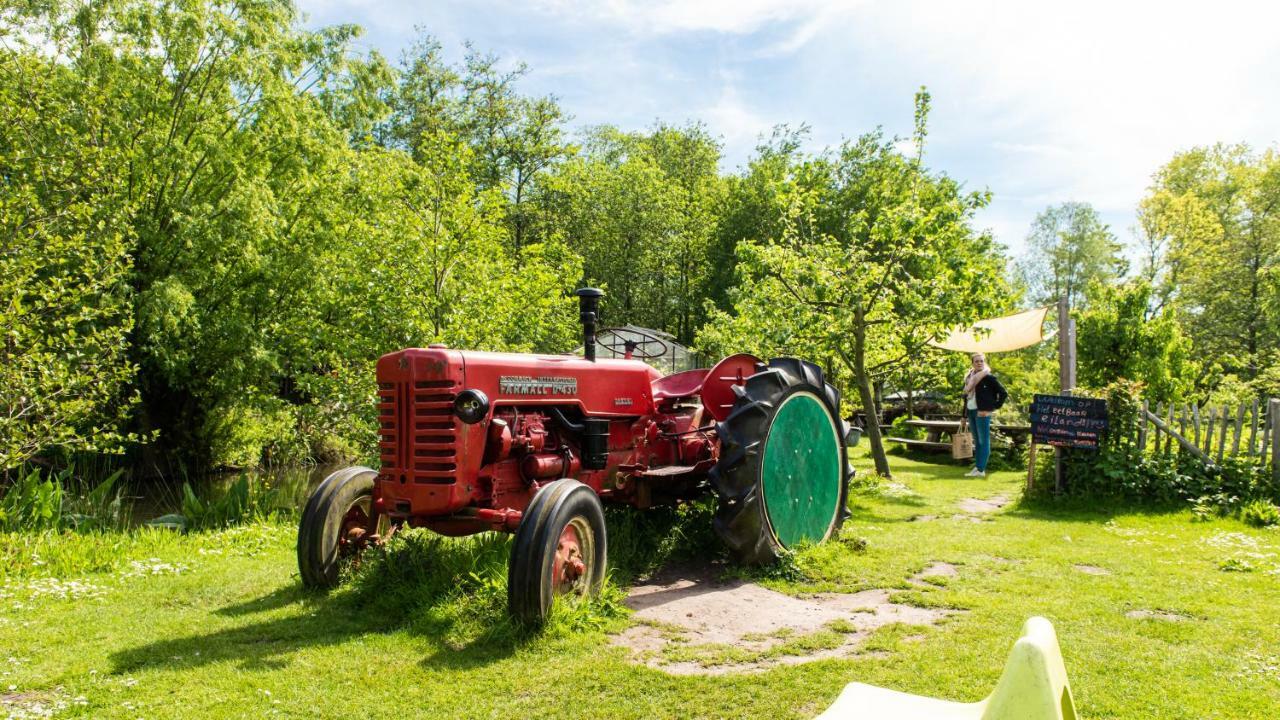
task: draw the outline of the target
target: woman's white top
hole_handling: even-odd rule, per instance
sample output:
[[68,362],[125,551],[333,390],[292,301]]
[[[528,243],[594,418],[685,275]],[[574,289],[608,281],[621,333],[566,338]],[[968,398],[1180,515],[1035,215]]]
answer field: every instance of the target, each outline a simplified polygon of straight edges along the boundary
[[977,410],[976,397],[976,391],[970,394],[967,399],[967,409],[972,410]]

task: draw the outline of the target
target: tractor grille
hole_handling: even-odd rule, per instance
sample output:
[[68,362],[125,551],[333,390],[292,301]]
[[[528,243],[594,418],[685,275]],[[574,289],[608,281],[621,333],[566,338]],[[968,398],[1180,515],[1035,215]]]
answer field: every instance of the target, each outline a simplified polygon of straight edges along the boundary
[[379,442],[381,465],[384,472],[397,470],[419,483],[453,483],[457,469],[456,443],[457,437],[453,415],[454,383],[449,380],[431,381],[401,381],[379,384]]

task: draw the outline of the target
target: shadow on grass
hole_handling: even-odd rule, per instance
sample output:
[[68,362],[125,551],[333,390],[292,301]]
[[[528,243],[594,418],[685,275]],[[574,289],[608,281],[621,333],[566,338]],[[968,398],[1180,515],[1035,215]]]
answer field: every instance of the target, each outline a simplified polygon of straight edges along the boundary
[[254,614],[287,606],[315,596],[299,584],[290,584],[279,588],[266,595],[239,603],[220,608],[214,611],[218,615],[233,617]]
[[1121,516],[1137,516],[1152,517],[1173,516],[1186,513],[1187,508],[1180,504],[1148,504],[1136,503],[1120,498],[1085,498],[1044,496],[1040,495],[1028,496],[1024,495],[1005,514],[1010,517],[1048,521],[1104,524]]
[[902,494],[882,493],[874,496],[878,501],[887,504],[915,507],[922,507],[929,504],[928,500],[923,496],[915,494]]
[[[609,550],[612,578],[599,598],[572,604],[558,601],[551,617],[541,630],[522,626],[508,615],[506,581],[511,542],[509,535],[490,533],[453,539],[419,529],[397,534],[386,547],[372,552],[332,593],[311,592],[294,582],[257,597],[210,611],[236,625],[211,632],[160,640],[112,654],[111,658],[116,674],[147,668],[180,668],[232,661],[247,669],[282,667],[298,649],[339,645],[357,636],[404,631],[431,646],[423,666],[475,667],[501,660],[537,639],[603,628],[625,614],[621,600],[626,594],[613,583],[627,581],[670,560],[695,555],[724,554],[711,532],[710,505],[693,505],[675,509],[641,511],[611,510],[609,514]],[[272,618],[243,624],[259,613],[272,613]]]
[[242,619],[253,615],[297,606],[285,616],[184,637],[164,639],[114,653],[111,658],[116,674],[147,668],[184,668],[235,660],[245,669],[272,669],[287,665],[293,652],[307,648],[337,645],[360,635],[401,631],[448,646],[452,655],[469,655],[477,665],[507,657],[522,645],[537,637],[537,633],[514,622],[506,613],[505,582],[509,537],[498,535],[482,535],[458,540],[412,530],[397,537],[384,549],[366,558],[366,562],[331,593],[310,591],[295,582],[253,599],[213,610],[211,614]]

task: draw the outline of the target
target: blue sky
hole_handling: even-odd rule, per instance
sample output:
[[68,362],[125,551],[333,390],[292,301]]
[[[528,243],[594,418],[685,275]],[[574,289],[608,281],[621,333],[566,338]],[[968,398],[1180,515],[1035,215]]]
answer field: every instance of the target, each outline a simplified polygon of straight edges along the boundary
[[528,63],[524,92],[556,95],[576,126],[609,123],[632,130],[663,122],[703,121],[723,141],[726,171],[745,163],[760,136],[777,123],[809,124],[815,151],[880,126],[892,135],[910,134],[913,92],[925,84],[934,98],[926,163],[974,187],[992,190],[995,202],[978,219],[1018,255],[1034,215],[1049,204],[1071,200],[1093,203],[1122,240],[1131,242],[1136,208],[1154,171],[1179,150],[1202,144],[1245,141],[1261,149],[1280,141],[1280,3],[1072,2],[860,2],[856,0],[610,1],[549,0],[397,3],[389,0],[299,0],[310,24],[357,23],[367,31],[358,46],[395,58],[421,32],[433,34],[459,59],[465,39],[511,63]]

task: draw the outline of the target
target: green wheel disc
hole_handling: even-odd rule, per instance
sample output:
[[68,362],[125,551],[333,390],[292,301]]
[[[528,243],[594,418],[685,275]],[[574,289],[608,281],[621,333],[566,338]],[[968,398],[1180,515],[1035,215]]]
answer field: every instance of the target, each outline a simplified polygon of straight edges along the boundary
[[839,456],[840,444],[833,418],[820,398],[810,392],[797,392],[785,398],[777,411],[764,443],[761,480],[766,515],[774,535],[782,546],[791,547],[803,541],[818,542],[824,540],[837,518],[841,486],[842,464]]

